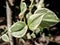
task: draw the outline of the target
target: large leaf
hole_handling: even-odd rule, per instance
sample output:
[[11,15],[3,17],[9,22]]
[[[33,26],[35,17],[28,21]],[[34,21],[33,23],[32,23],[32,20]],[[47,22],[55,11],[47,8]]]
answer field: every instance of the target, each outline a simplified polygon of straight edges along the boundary
[[35,12],[35,14],[41,14],[42,13],[46,15],[41,19],[43,19],[40,25],[40,27],[44,27],[42,28],[47,27],[49,27],[56,24],[58,21],[59,23],[59,20],[55,13],[50,10],[45,8],[40,8],[42,9],[37,9]]
[[24,28],[19,31],[10,33],[13,34],[11,35],[17,38],[21,38],[22,37],[26,34],[28,27],[26,25]]
[[44,8],[39,8],[41,9],[37,9],[34,13],[35,14],[39,14],[44,13],[45,14],[46,13],[48,9]]
[[5,34],[3,35],[1,36],[3,37],[1,37],[3,41],[8,42],[9,42],[9,37]]
[[59,23],[59,20],[55,13],[53,12],[48,9],[44,8],[39,8],[41,9],[37,9],[34,13],[34,14],[29,17],[28,20],[28,25],[31,31],[32,29],[32,31],[36,30],[36,29],[40,24],[40,27],[44,28],[45,27],[50,27],[51,25],[55,25],[58,21]]
[[28,19],[28,25],[30,29],[30,30],[34,31],[40,24],[44,15],[40,14],[35,14],[31,15]]
[[19,31],[24,28],[26,24],[24,22],[20,21],[19,21],[15,23],[11,26],[11,32],[15,32]]

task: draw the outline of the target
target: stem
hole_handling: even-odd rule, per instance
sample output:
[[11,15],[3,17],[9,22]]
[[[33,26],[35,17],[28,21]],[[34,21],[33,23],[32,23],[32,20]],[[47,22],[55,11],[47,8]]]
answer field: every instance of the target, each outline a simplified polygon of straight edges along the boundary
[[39,0],[36,0],[36,2],[37,4]]
[[35,0],[30,0],[31,2],[30,7],[29,5],[30,14],[33,7],[33,1]]
[[44,0],[40,0],[40,3],[43,4]]
[[11,6],[14,6],[14,3],[13,5],[14,1],[15,0],[8,0]]
[[41,2],[37,3],[36,7],[37,5],[37,8],[41,8],[44,7],[44,0],[40,0],[40,1]]
[[7,17],[7,21],[8,33],[10,44],[11,45],[13,45],[13,40],[11,35],[11,31],[10,28],[11,24],[12,20],[11,22],[12,17],[11,19],[12,13],[12,12],[9,6],[7,0],[6,3],[6,11]]

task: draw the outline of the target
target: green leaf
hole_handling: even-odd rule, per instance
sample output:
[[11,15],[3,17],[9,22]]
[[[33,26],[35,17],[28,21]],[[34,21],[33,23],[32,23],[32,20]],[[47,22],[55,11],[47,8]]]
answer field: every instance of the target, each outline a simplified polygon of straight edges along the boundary
[[11,29],[11,32],[12,36],[19,38],[24,36],[27,31],[28,28],[24,22],[20,21],[16,22],[16,23],[12,25],[10,29]]
[[34,31],[40,24],[44,15],[40,14],[35,14],[31,15],[28,19],[28,25],[30,29],[30,30]]
[[25,2],[21,2],[20,9],[21,7],[21,12],[24,13],[26,11],[27,7]]
[[30,16],[32,15],[30,11],[26,16],[27,20],[29,17]]
[[34,13],[35,14],[42,14],[40,13],[44,14],[43,13],[45,14],[46,13],[48,9],[44,8],[39,8],[41,9],[37,9]]
[[11,32],[15,32],[19,31],[24,28],[26,24],[24,22],[20,21],[17,22],[12,25],[10,29],[11,29]]
[[25,43],[25,40],[22,38],[20,38],[19,41],[23,43]]
[[3,35],[1,36],[3,37],[1,37],[3,41],[8,42],[9,42],[9,37],[5,34]]
[[35,11],[35,15],[37,12],[37,14],[41,14],[42,13],[46,15],[42,18],[43,19],[40,25],[40,27],[44,27],[43,28],[52,26],[59,22],[59,20],[55,13],[50,10],[45,8],[40,8],[42,9],[38,9]]
[[48,9],[44,8],[39,8],[41,9],[37,9],[34,13],[34,14],[29,17],[28,20],[28,25],[31,31],[32,29],[32,31],[36,30],[39,25],[41,25],[39,26],[43,28],[46,27],[51,27],[49,26],[54,25],[59,22],[59,20],[55,13]]
[[37,28],[34,33],[37,34],[42,30],[38,28]]
[[31,34],[32,38],[36,38],[36,35],[33,33]]
[[27,33],[27,39],[31,39],[31,37],[30,33]]
[[10,33],[13,34],[11,35],[17,38],[21,38],[22,37],[26,34],[28,27],[26,25],[24,28],[19,31]]

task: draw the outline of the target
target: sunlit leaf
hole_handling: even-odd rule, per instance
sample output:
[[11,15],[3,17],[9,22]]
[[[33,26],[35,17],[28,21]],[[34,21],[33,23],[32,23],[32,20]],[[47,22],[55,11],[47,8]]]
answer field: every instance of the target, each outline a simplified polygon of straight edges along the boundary
[[51,27],[49,26],[54,25],[59,22],[59,20],[55,13],[48,9],[44,8],[39,8],[41,9],[37,9],[34,13],[34,14],[29,17],[28,20],[28,25],[31,31],[32,30],[33,32],[40,24],[40,27],[44,28],[45,27]]
[[1,36],[3,37],[1,37],[3,41],[8,42],[9,42],[9,37],[5,34],[3,35]]
[[31,34],[32,38],[36,38],[36,35],[33,33]]
[[25,40],[22,38],[20,38],[19,41],[23,43],[25,43]]
[[28,19],[28,25],[30,29],[30,30],[34,31],[40,24],[44,15],[38,14],[35,14],[31,15]]
[[12,36],[19,38],[24,36],[27,31],[28,28],[24,22],[20,21],[19,21],[15,23],[11,26],[11,32]]
[[37,34],[41,31],[39,30],[41,29],[37,28],[34,33]]
[[19,31],[24,28],[26,24],[24,22],[20,21],[19,21],[15,23],[11,26],[11,32],[15,32]]
[[38,9],[35,11],[35,15],[37,12],[37,14],[41,14],[42,13],[46,15],[41,19],[43,19],[40,25],[40,27],[44,27],[42,28],[47,27],[49,27],[54,25],[59,22],[59,20],[55,13],[50,10],[45,8],[40,8],[42,9]]
[[26,16],[27,20],[29,17],[30,16],[32,15],[30,11]]
[[26,25],[24,28],[19,31],[10,33],[13,34],[11,35],[17,38],[21,38],[22,37],[26,34],[28,27]]
[[25,2],[21,2],[20,9],[21,7],[21,13],[24,13],[26,11],[27,7]]
[[27,39],[31,39],[31,37],[30,33],[27,33]]

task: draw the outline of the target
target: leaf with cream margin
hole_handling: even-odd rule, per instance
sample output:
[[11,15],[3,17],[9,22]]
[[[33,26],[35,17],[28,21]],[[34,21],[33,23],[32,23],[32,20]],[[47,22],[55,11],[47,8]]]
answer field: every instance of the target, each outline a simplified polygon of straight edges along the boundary
[[[47,28],[54,25],[57,24],[59,21],[58,17],[56,16],[56,14],[50,10],[46,8],[41,8],[41,9],[38,9],[35,11],[35,14],[40,14],[42,13],[46,15],[42,18],[42,21],[40,25],[40,27],[44,28],[47,27]],[[46,14],[45,14],[46,13]]]
[[11,26],[10,30],[11,28],[11,32],[15,32],[20,31],[22,31],[20,30],[24,28],[26,24],[24,22],[20,21],[19,21],[15,23]]
[[10,30],[11,28],[11,35],[18,38],[23,37],[27,31],[28,27],[26,26],[25,22],[21,21],[19,21],[15,23],[11,26]]
[[8,42],[9,42],[9,37],[5,34],[3,35],[1,36],[3,37],[1,37],[3,41]]
[[17,38],[21,38],[22,37],[26,34],[28,27],[26,25],[24,28],[19,31],[10,33],[13,34],[11,35]]
[[59,22],[59,20],[55,13],[48,9],[44,8],[39,8],[41,9],[37,9],[34,13],[34,14],[29,17],[28,20],[28,25],[31,31],[32,29],[32,31],[36,30],[39,25],[41,25],[39,26],[43,28],[46,27],[50,27],[48,26],[54,25]]
[[40,24],[44,15],[40,14],[35,14],[31,15],[28,19],[28,25],[30,29],[30,30],[34,31]]
[[25,12],[27,8],[26,3],[22,1],[20,6],[21,10],[21,13],[24,13]]

